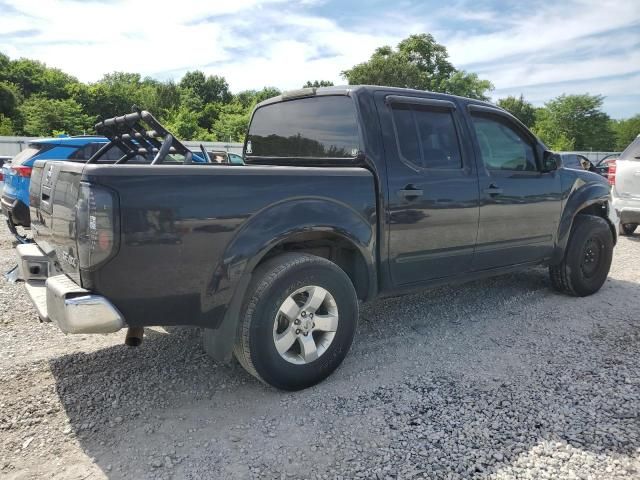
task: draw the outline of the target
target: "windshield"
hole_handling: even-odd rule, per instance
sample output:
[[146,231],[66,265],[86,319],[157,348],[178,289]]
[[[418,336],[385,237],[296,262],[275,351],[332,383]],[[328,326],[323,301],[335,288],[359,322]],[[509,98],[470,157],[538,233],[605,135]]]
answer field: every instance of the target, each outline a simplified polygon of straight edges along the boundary
[[640,134],[622,153],[619,158],[625,160],[640,160]]

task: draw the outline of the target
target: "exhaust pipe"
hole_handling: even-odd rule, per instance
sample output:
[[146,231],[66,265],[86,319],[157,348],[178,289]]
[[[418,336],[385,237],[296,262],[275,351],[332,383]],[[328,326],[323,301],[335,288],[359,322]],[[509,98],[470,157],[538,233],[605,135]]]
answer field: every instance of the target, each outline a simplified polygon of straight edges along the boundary
[[125,345],[133,347],[139,346],[143,342],[144,328],[142,327],[129,327],[126,334],[125,341]]

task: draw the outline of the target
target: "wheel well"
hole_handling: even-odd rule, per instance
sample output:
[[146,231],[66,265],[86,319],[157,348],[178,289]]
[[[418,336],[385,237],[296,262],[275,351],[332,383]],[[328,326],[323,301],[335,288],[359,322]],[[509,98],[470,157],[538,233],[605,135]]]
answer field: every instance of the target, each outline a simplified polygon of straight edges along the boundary
[[360,251],[348,240],[338,235],[325,232],[303,232],[290,237],[273,247],[260,261],[256,267],[271,258],[285,252],[296,252],[307,253],[328,259],[337,265],[347,274],[355,288],[358,299],[366,300],[369,290],[369,276],[366,262]]
[[609,207],[607,202],[599,202],[590,205],[584,208],[577,213],[577,215],[589,215],[598,216],[604,219],[607,223],[612,233],[613,238],[615,243],[617,237],[614,225],[610,222],[608,209]]

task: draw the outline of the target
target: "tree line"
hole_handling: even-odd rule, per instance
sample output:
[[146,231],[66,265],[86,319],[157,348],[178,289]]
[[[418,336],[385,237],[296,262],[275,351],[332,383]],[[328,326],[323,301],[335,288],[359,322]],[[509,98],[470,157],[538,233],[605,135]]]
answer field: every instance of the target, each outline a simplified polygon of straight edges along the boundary
[[[116,72],[104,75],[98,82],[84,83],[66,73],[37,61],[24,58],[13,60],[0,52],[0,135],[48,136],[63,133],[74,134],[91,133],[97,120],[129,112],[134,105],[152,112],[175,134],[184,140],[242,141],[254,106],[262,100],[280,94],[280,89],[273,87],[232,93],[224,77],[206,74],[197,70],[188,72],[178,81],[161,81],[135,73]],[[350,84],[386,85],[453,94],[488,101],[494,87],[490,81],[455,67],[449,60],[447,49],[428,34],[419,34],[403,39],[396,47],[386,46],[378,48],[368,60],[342,72],[342,77]],[[640,133],[640,114],[626,120],[612,120],[602,109],[604,96],[583,94],[579,95],[562,95],[537,108],[521,96],[498,99],[497,104],[510,112],[530,128],[551,148],[557,150],[622,150]],[[320,80],[306,82],[305,87],[333,86],[332,82]]]

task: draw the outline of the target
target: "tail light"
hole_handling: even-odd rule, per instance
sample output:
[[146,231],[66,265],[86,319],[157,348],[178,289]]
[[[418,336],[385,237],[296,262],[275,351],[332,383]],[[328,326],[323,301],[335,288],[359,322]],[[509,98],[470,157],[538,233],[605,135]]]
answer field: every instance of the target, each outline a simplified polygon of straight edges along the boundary
[[615,160],[613,160],[608,163],[608,182],[611,186],[615,185],[616,174],[616,170],[617,166]]
[[27,178],[31,177],[32,171],[32,167],[26,166],[12,166],[11,168],[18,176]]
[[78,251],[79,267],[83,269],[91,269],[105,262],[115,254],[119,237],[118,212],[118,205],[116,193],[106,188],[87,183],[81,181],[79,198],[76,209],[76,235]]

